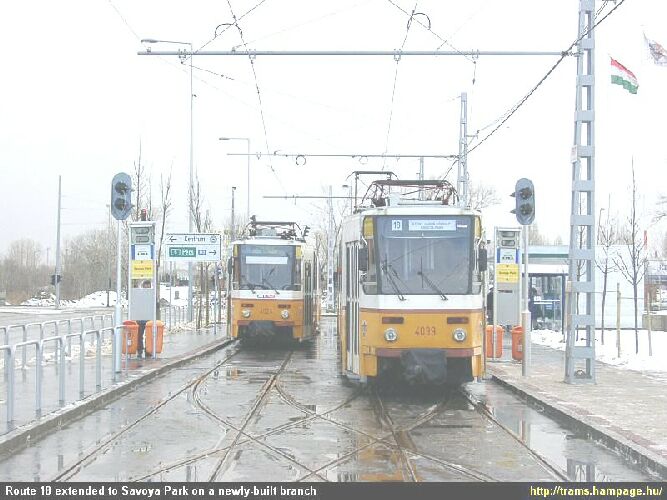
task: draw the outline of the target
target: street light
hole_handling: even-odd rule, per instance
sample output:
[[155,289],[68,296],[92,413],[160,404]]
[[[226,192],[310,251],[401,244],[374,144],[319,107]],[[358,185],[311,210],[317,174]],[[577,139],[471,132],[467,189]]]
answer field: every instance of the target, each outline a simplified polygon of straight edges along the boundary
[[232,185],[231,210],[231,228],[230,241],[233,241],[235,238],[235,194],[236,187]]
[[239,140],[243,140],[247,142],[247,218],[249,221],[250,215],[250,139],[241,137],[221,137],[218,139],[222,141]]
[[[193,56],[192,43],[179,41],[154,39],[150,38],[141,39],[141,43],[155,44],[158,43],[167,43],[185,45],[189,45],[190,49],[190,153],[188,202],[189,224],[189,232],[193,233],[194,221],[192,212],[193,202],[193,112],[193,69],[192,60]],[[193,321],[193,292],[192,288],[193,278],[193,269],[192,262],[188,262],[188,321]]]

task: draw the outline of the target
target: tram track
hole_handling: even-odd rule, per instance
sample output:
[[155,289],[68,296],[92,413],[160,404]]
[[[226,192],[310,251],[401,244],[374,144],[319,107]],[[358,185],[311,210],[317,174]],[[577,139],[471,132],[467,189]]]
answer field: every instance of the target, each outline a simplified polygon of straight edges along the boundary
[[[417,483],[418,477],[409,455],[426,459],[464,477],[468,480],[472,479],[480,481],[495,481],[496,479],[486,474],[442,459],[417,449],[409,433],[414,429],[428,422],[440,414],[447,407],[447,400],[439,402],[420,414],[410,425],[397,428],[386,410],[376,389],[372,388],[366,389],[364,393],[369,395],[379,420],[389,429],[387,433],[377,437],[365,431],[338,421],[329,415],[334,412],[335,408],[319,415],[305,405],[300,403],[283,388],[278,384],[277,389],[285,401],[302,410],[311,414],[313,419],[318,418],[333,424],[345,430],[364,435],[369,441],[365,444],[352,450],[325,464],[309,475],[302,477],[297,481],[302,481],[321,473],[341,463],[374,445],[381,444],[398,451],[401,461],[411,480]],[[353,397],[355,398],[362,392],[360,391]],[[394,444],[388,439],[394,439]],[[345,403],[338,406],[342,407]]]
[[236,350],[226,356],[212,367],[201,374],[191,379],[152,407],[132,422],[99,443],[88,449],[84,456],[71,464],[62,470],[51,479],[52,482],[69,480],[84,467],[95,460],[98,456],[105,453],[111,445],[129,431],[159,411],[181,394],[189,389],[196,384],[227,363],[241,352],[240,347]]
[[[215,466],[208,480],[215,481],[220,471],[226,462],[232,450],[234,449],[242,435],[250,437],[245,431],[248,424],[261,406],[263,402],[274,386],[278,378],[289,362],[294,351],[291,349],[277,370],[271,374],[267,381],[263,385],[249,410],[246,414],[240,426],[236,429],[236,434],[232,442],[218,462]],[[206,405],[203,402],[197,391],[198,386],[192,389],[195,394],[194,400],[199,407],[214,420],[234,428]],[[293,461],[290,456],[272,447],[272,451],[289,460]],[[299,466],[298,462],[294,461]]]
[[547,472],[554,476],[554,479],[561,481],[570,481],[570,479],[565,471],[563,471],[544,457],[531,448],[513,432],[496,418],[493,414],[484,404],[472,397],[473,396],[462,388],[459,388],[459,392],[473,407],[484,418],[501,428],[525,449],[526,449],[533,458],[538,461]]
[[[320,418],[326,418],[327,415],[338,410],[348,404],[361,395],[361,391],[356,391],[353,395],[343,401],[335,406],[320,414],[312,413],[312,411],[306,410],[309,414],[297,420],[277,426],[263,433],[256,436],[252,436],[244,432],[245,439],[240,440],[235,444],[238,447],[249,442],[254,442],[266,447],[270,450],[277,450],[262,441],[263,439],[294,428]],[[140,477],[129,479],[132,481],[144,481],[161,473],[165,473],[183,466],[190,464],[217,454],[227,452],[231,446],[211,448],[188,456],[167,464]],[[294,460],[290,457],[289,461],[297,465],[310,471],[311,469],[303,464]],[[223,419],[218,422],[229,426],[236,430],[229,422]],[[310,472],[306,477],[316,474],[321,471],[319,469]],[[283,394],[279,389],[279,383],[274,386],[282,398]],[[303,408],[297,401],[293,405]]]
[[[213,366],[183,384],[132,422],[86,451],[84,455],[60,471],[51,481],[65,481],[73,479],[79,472],[105,453],[129,431],[139,425],[186,391],[191,391],[189,399],[192,405],[211,421],[234,434],[231,443],[221,446],[225,439],[224,434],[214,446],[192,453],[166,464],[159,463],[157,468],[140,476],[130,477],[128,481],[144,481],[206,459],[217,458],[208,476],[209,481],[217,481],[237,451],[246,443],[252,443],[276,459],[287,462],[303,471],[297,481],[317,480],[330,481],[329,471],[372,447],[379,445],[391,451],[390,459],[403,479],[414,482],[421,481],[418,464],[419,459],[425,460],[459,476],[464,480],[491,481],[499,480],[481,471],[456,463],[417,446],[410,432],[425,425],[448,409],[452,399],[452,393],[448,393],[405,422],[405,415],[396,420],[392,404],[378,392],[376,387],[360,388],[331,407],[318,413],[316,406],[299,401],[281,379],[292,359],[295,351],[291,350],[271,368],[271,372],[254,396],[252,402],[240,421],[234,416],[234,423],[222,416],[205,401],[206,383],[211,375],[222,368],[245,349],[236,344],[227,355]],[[269,443],[266,438],[280,435],[300,426],[305,426],[316,420],[327,422],[345,431],[363,436],[363,445],[357,441],[352,449],[346,449],[324,464],[303,463],[288,449],[275,446]],[[301,411],[303,415],[257,434],[248,429],[253,419],[260,414],[270,394],[276,394],[283,403]],[[361,396],[367,396],[381,429],[374,432],[336,416],[336,412]],[[567,480],[564,474],[532,450],[492,415],[480,402],[475,400],[461,388],[453,394],[461,393],[477,413],[508,433],[557,480]]]

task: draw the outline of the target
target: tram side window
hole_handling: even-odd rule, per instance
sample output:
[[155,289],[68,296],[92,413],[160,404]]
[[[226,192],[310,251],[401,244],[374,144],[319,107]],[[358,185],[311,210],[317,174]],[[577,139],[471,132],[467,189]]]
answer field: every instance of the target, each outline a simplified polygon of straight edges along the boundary
[[367,255],[366,259],[367,261],[366,271],[361,274],[361,282],[363,291],[366,295],[377,294],[377,279],[375,259],[375,246],[373,238],[367,240],[367,245],[360,247],[360,252],[365,252]]
[[301,272],[302,260],[300,257],[296,257],[296,262],[294,266],[294,274],[293,283],[289,289],[297,291],[301,290]]

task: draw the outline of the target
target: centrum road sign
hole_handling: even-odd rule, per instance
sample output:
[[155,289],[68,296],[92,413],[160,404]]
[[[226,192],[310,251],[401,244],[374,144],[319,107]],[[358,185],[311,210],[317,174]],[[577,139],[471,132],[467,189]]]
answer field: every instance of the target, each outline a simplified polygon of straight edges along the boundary
[[209,262],[221,260],[221,238],[219,234],[189,233],[167,233],[165,237],[166,251],[166,260],[184,262]]

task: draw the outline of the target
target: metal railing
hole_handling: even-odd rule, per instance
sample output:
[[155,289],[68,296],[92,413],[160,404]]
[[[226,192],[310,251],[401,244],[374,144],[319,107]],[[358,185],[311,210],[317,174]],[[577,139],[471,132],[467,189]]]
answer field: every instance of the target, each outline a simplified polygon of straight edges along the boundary
[[[4,351],[6,390],[6,421],[9,427],[14,421],[15,393],[15,364],[16,348],[26,349],[30,346],[35,346],[36,355],[35,388],[35,416],[40,417],[42,413],[43,364],[43,356],[45,345],[52,342],[56,343],[58,356],[57,364],[58,378],[58,404],[62,407],[66,402],[66,374],[65,341],[75,337],[79,339],[80,350],[79,357],[79,399],[83,398],[85,394],[85,344],[86,338],[90,335],[95,337],[96,352],[95,359],[95,392],[99,392],[102,388],[102,335],[106,331],[111,332],[111,339],[115,354],[115,336],[121,334],[122,326],[118,327],[113,326],[92,330],[68,334],[64,336],[53,336],[37,340],[30,340],[12,345],[0,345],[0,350]],[[117,376],[112,367],[113,381],[117,381]],[[127,356],[125,365],[127,370]]]
[[[102,390],[102,347],[107,333],[110,337],[112,350],[111,363],[112,382],[116,382],[118,377],[113,364],[117,348],[116,335],[123,335],[123,326],[113,326],[113,314],[100,314],[68,319],[50,320],[38,323],[14,324],[0,327],[0,333],[5,344],[0,346],[0,350],[4,351],[4,377],[6,385],[6,420],[9,428],[14,423],[16,389],[15,380],[15,372],[17,368],[25,370],[28,366],[28,352],[31,346],[35,348],[35,415],[40,418],[43,408],[43,389],[45,356],[47,348],[54,343],[55,363],[58,375],[58,404],[62,407],[66,402],[66,370],[67,356],[72,356],[72,339],[78,339],[79,351],[78,369],[79,373],[79,390],[78,399],[85,398],[86,340],[91,336],[95,346],[95,392]],[[160,309],[162,320],[168,328],[187,323],[187,306],[167,306]],[[20,366],[16,366],[17,350],[21,351]],[[126,353],[124,367],[127,374],[128,366],[128,355]],[[20,330],[20,341],[15,337]],[[75,362],[73,356],[71,362]]]

